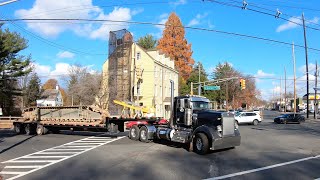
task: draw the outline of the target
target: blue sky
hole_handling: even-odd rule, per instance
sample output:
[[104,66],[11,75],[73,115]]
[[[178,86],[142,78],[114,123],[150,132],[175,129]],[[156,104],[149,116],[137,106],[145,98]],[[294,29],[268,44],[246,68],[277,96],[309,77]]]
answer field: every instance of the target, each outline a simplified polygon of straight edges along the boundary
[[[42,0],[21,0],[4,6],[0,6],[1,18],[77,18],[102,19],[164,23],[171,12],[176,12],[185,26],[206,28],[257,36],[303,45],[303,31],[302,27],[274,17],[206,1],[196,0],[155,1],[142,0],[138,1],[117,1],[85,0],[64,1]],[[135,40],[146,34],[151,34],[159,38],[162,32],[161,27],[149,25],[120,24],[108,23],[103,24],[97,23],[43,23],[17,22],[13,24],[8,23],[4,26],[17,31],[29,41],[29,47],[22,53],[32,55],[38,74],[44,77],[48,76],[57,77],[57,75],[66,74],[69,66],[73,64],[79,64],[90,67],[91,69],[100,71],[107,57],[108,47],[108,31],[126,28],[133,33]],[[261,90],[263,99],[268,99],[272,97],[273,92],[278,96],[280,82],[279,78],[284,76],[284,66],[287,70],[287,77],[293,79],[293,67],[291,50],[290,46],[283,45],[251,39],[204,31],[188,30],[186,34],[187,41],[192,44],[193,58],[197,61],[201,61],[205,66],[208,73],[220,62],[230,62],[234,68],[242,72],[256,77],[257,87]],[[307,29],[308,47],[320,49],[320,28],[319,22],[320,14],[320,2],[316,0],[310,0],[306,2],[299,0],[248,0],[248,7],[267,12],[267,9],[273,10],[272,14],[276,14],[277,7],[282,13],[281,17],[300,23],[301,14],[304,12],[307,21],[307,25],[319,29],[318,30]],[[305,54],[303,48],[295,48],[297,73],[298,81],[298,95],[306,94],[305,71]],[[315,61],[319,60],[320,52],[309,51],[309,64],[310,74],[314,74]],[[242,1],[238,0],[218,0],[216,1],[231,3],[235,5],[241,5]],[[287,86],[287,91],[293,91],[293,81],[288,79]],[[266,9],[258,9],[250,5],[262,7]],[[314,80],[314,75],[309,78]],[[310,87],[314,86],[312,81]]]

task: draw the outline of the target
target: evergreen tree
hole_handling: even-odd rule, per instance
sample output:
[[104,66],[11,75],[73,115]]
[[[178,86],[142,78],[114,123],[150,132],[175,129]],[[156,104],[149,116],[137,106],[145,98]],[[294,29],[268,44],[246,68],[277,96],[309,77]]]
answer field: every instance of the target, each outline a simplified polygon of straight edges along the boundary
[[137,44],[147,50],[155,49],[157,41],[158,40],[155,40],[153,36],[149,34],[148,34],[144,36],[139,38],[138,41],[138,43]]
[[4,112],[4,114],[8,115],[12,114],[12,111],[14,106],[15,100],[18,96],[22,96],[21,89],[18,88],[17,80],[21,77],[31,72],[30,63],[30,56],[26,57],[26,56],[19,55],[19,52],[27,48],[27,40],[22,37],[16,32],[11,32],[7,29],[3,30],[0,24],[0,106]]
[[41,89],[40,87],[41,83],[40,79],[36,73],[35,73],[33,74],[32,75],[30,81],[29,81],[25,92],[26,100],[26,106],[35,106],[36,104],[36,100],[40,98],[41,94]]

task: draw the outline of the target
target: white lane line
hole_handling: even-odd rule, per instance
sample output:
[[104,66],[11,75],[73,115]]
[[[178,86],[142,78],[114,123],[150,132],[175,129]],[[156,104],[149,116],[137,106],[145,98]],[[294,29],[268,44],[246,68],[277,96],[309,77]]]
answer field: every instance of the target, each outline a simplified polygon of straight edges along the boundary
[[78,152],[42,152],[37,154],[45,155],[48,154],[48,155],[51,154],[74,154]]
[[5,163],[38,163],[36,162],[45,163],[49,163],[57,161],[58,160],[15,160],[13,161],[8,161]]
[[26,157],[21,158],[24,159],[35,159],[39,158],[39,159],[54,158],[64,158],[69,156],[28,156]]
[[[37,162],[50,162],[47,164],[43,165],[38,168],[33,169],[29,171],[23,172],[19,172],[19,174],[15,176],[8,179],[9,180],[13,180],[17,178],[21,177],[39,170],[52,165],[60,162],[73,157],[84,153],[96,148],[104,145],[115,141],[126,137],[124,136],[122,137],[114,138],[110,138],[110,141],[105,142],[101,144],[94,146],[90,146],[90,148],[83,149],[82,150],[82,151],[76,152],[76,153],[61,159],[53,161],[43,160],[24,161],[19,160],[19,159],[23,159],[23,157],[45,152],[51,150],[51,151],[55,151],[58,150],[54,148],[60,148],[65,145],[73,143],[74,142],[66,143],[66,144],[51,148],[47,149],[37,152],[24,156],[7,161],[1,163],[11,163],[28,162],[32,163]],[[61,150],[71,150],[69,149],[61,148],[63,149]],[[77,148],[77,149],[74,150],[81,150]],[[86,138],[84,139],[89,139],[87,138]],[[61,153],[63,153],[62,151]]]
[[38,168],[42,166],[33,165],[35,166],[31,165],[26,165],[24,166],[5,166],[4,169],[17,169],[21,168],[22,169],[26,169],[33,168],[31,169],[35,168]]
[[83,146],[73,145],[69,145],[67,146],[61,146],[60,148],[66,149],[69,148],[91,148],[96,146]]
[[318,156],[313,156],[305,158],[295,160],[283,163],[281,163],[264,167],[250,170],[240,172],[226,175],[210,178],[206,179],[209,180],[216,180],[229,178],[242,175],[251,173],[265,170],[270,169],[277,167],[288,165],[296,163],[313,159],[316,159],[320,157],[320,155],[316,155]]
[[70,148],[59,148],[55,149],[51,149],[51,151],[67,151],[65,150],[70,151],[78,151],[79,152],[83,150],[87,150],[89,148],[78,148],[74,149]]
[[5,174],[9,175],[13,175],[23,173],[25,172],[23,172],[9,171],[1,171],[0,174],[5,175]]
[[[79,142],[71,144],[74,145],[94,145],[98,144],[98,145],[103,143],[104,142],[94,143],[82,142]],[[68,146],[69,146],[69,145],[68,144]]]

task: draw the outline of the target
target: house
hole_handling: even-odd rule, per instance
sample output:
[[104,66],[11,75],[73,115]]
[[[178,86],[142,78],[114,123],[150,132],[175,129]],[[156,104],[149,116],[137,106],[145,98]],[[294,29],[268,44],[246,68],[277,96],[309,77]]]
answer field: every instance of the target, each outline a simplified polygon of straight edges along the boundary
[[161,54],[156,50],[147,51],[132,41],[133,39],[129,31],[121,30],[120,31],[110,32],[109,49],[109,56],[103,66],[103,84],[108,87],[103,89],[108,92],[107,100],[107,108],[111,116],[119,116],[122,112],[122,107],[113,103],[113,100],[118,100],[153,109],[153,114],[158,117],[170,118],[170,92],[171,94],[170,80],[174,80],[174,96],[178,96],[178,72],[174,67],[174,61],[173,61]]
[[63,99],[60,91],[58,86],[57,85],[56,89],[48,89],[44,91],[41,95],[40,99],[36,100],[37,104],[37,106],[63,106]]

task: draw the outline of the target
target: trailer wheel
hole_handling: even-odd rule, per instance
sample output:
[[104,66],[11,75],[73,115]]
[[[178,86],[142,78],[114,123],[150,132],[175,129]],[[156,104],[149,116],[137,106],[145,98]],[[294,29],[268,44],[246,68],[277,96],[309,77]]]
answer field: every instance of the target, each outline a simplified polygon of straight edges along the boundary
[[139,127],[137,126],[132,126],[130,129],[129,134],[129,138],[133,140],[139,140],[139,133],[140,135],[139,131]]
[[141,142],[144,142],[147,143],[151,141],[148,139],[148,131],[146,127],[144,126],[140,128],[140,130],[139,137]]
[[22,128],[20,123],[15,123],[14,125],[14,129],[15,133],[20,134],[21,132],[21,130]]
[[196,153],[202,155],[204,155],[208,153],[209,147],[209,141],[207,137],[204,133],[197,133],[195,136],[195,138],[193,142],[194,142],[194,148],[193,148]]
[[24,129],[26,135],[31,135],[32,133],[32,128],[30,124],[25,124]]
[[47,133],[48,131],[48,129],[42,125],[38,124],[36,130],[37,135],[43,135]]

